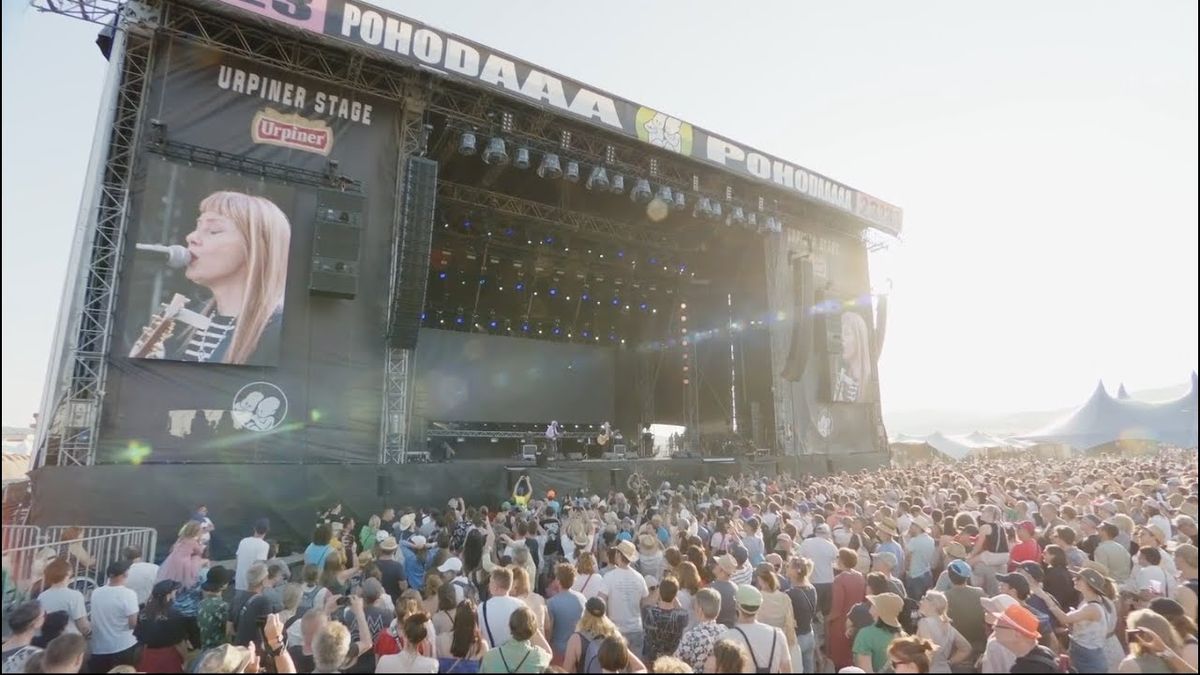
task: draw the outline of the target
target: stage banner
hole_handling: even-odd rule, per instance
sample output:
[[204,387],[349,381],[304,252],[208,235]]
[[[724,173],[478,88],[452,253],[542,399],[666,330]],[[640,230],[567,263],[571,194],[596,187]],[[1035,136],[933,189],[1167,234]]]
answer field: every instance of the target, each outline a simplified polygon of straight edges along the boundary
[[[382,392],[382,370],[397,159],[397,105],[183,42],[163,41],[155,57],[122,264],[98,454],[100,463],[153,462],[377,462]],[[314,255],[338,257],[346,275],[357,275],[354,297],[313,296],[309,291]],[[346,176],[361,187],[333,190],[318,177],[291,170]]]
[[854,216],[866,224],[893,235],[900,234],[903,214],[900,208],[810,170],[733,141],[656,110],[613,95],[454,34],[362,2],[343,0],[199,0],[196,4],[236,8],[263,18],[277,26],[286,26],[367,50],[379,56],[499,93],[550,110],[732,172],[742,177],[788,189],[803,197]]

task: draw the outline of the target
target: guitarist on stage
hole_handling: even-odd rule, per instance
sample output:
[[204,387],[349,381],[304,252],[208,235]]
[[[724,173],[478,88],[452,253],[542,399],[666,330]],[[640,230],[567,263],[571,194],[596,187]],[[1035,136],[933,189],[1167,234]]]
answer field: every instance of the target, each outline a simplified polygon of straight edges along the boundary
[[551,453],[556,457],[560,456],[559,453],[559,445],[558,441],[563,435],[561,430],[557,421],[552,421],[548,426],[545,432],[545,436],[549,443]]

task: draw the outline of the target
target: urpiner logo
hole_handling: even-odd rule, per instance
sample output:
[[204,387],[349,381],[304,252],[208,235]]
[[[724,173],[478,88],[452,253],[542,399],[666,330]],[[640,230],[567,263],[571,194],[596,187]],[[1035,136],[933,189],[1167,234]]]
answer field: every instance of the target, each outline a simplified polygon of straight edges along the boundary
[[333,134],[328,124],[320,120],[311,120],[296,114],[283,114],[268,108],[257,112],[253,119],[251,133],[254,143],[274,145],[328,156],[333,144]]

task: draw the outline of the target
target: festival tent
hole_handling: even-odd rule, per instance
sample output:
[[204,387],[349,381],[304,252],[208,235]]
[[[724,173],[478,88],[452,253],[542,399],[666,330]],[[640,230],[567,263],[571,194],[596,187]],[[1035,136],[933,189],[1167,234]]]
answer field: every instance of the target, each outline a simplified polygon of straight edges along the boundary
[[1109,395],[1101,381],[1086,402],[1067,416],[1041,430],[1019,437],[1025,440],[1066,444],[1077,450],[1086,450],[1103,446],[1130,442],[1160,444],[1189,448],[1197,447],[1197,375],[1192,373],[1190,389],[1184,396],[1173,400],[1158,402],[1139,401],[1129,398],[1127,393],[1116,398]]

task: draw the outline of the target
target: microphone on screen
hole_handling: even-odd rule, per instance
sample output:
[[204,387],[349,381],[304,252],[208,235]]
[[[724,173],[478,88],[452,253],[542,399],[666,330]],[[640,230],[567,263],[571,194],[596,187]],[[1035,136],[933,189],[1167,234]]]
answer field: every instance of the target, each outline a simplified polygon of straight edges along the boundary
[[164,263],[169,267],[174,268],[182,268],[187,266],[192,260],[192,255],[186,247],[178,245],[163,245],[136,243],[136,250],[145,251],[162,254],[166,256]]

